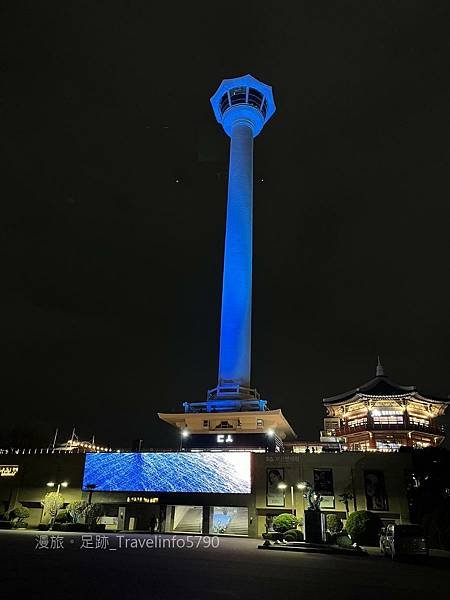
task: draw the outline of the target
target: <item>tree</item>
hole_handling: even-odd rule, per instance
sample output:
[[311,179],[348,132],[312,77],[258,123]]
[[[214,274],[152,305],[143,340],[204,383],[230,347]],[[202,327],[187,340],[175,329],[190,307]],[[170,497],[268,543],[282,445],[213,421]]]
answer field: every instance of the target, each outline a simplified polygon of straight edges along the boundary
[[346,510],[347,516],[349,513],[349,501],[353,499],[353,493],[351,487],[351,485],[349,485],[344,489],[343,494],[339,495],[339,499],[344,505]]
[[346,529],[352,540],[358,544],[373,546],[378,545],[379,533],[382,526],[382,521],[378,515],[369,511],[361,510],[350,514],[346,522]]
[[64,498],[61,493],[54,492],[50,492],[45,495],[43,502],[41,500],[41,505],[43,508],[43,520],[49,516],[49,521],[53,522],[60,508],[62,508],[64,504]]

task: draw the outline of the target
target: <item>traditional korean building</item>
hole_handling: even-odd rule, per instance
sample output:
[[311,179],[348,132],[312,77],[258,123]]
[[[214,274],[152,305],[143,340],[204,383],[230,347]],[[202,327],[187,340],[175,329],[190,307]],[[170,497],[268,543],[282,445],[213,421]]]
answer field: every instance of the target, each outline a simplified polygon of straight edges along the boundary
[[341,442],[345,449],[357,451],[376,450],[382,451],[396,450],[402,446],[420,448],[440,445],[444,439],[444,429],[438,422],[438,418],[443,415],[449,403],[449,399],[440,398],[411,386],[400,385],[392,381],[385,373],[380,361],[378,360],[376,376],[366,383],[352,390],[323,400],[327,412],[321,437],[323,441],[332,440]]

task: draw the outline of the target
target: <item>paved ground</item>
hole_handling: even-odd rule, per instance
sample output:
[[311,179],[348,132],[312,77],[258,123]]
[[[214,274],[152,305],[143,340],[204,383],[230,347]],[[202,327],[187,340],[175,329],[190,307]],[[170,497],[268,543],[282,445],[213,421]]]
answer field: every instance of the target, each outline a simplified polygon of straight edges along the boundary
[[[257,541],[248,539],[153,536],[147,534],[125,535],[120,538],[113,533],[98,539],[85,538],[85,544],[92,547],[82,548],[82,534],[55,533],[61,538],[46,541],[63,544],[63,548],[37,548],[36,532],[0,531],[0,596],[6,598],[6,590],[15,598],[28,597],[35,599],[54,597],[66,600],[95,598],[95,600],[123,598],[157,600],[246,599],[285,598],[344,598],[348,600],[393,599],[444,597],[450,584],[450,561],[442,556],[431,558],[428,563],[395,563],[379,556],[355,557],[266,551],[257,549]],[[156,542],[167,546],[163,548],[151,547]],[[212,548],[216,541],[220,542],[218,548]],[[173,547],[173,539],[179,547]]]

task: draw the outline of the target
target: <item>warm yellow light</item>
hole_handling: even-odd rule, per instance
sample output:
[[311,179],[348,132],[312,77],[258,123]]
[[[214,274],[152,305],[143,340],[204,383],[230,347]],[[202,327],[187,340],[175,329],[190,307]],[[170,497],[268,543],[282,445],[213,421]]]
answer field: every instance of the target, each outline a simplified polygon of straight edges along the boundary
[[269,437],[273,437],[275,433],[273,429],[269,429],[267,430],[267,434]]
[[54,487],[55,485],[55,483],[53,482],[47,482],[46,486],[47,485],[49,487]]
[[283,483],[279,483],[277,487],[279,488],[277,489],[281,489],[283,490],[287,488],[288,487],[287,484]]
[[61,486],[65,488],[66,487],[69,485],[67,481],[65,481],[61,483]]
[[189,435],[189,431],[185,429],[184,429],[181,434],[183,438],[184,437],[190,436]]
[[302,483],[298,483],[297,486],[298,489],[302,490],[306,489],[307,486],[306,485],[304,482],[300,482]]

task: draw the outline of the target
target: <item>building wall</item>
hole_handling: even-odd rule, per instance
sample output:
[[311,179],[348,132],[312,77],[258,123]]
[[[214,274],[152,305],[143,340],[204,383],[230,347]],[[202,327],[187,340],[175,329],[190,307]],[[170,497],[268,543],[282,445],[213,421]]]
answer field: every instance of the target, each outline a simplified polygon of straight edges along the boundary
[[81,499],[82,494],[81,489],[84,461],[84,454],[56,454],[36,454],[0,455],[0,464],[18,465],[19,469],[15,477],[0,477],[0,502],[4,504],[7,509],[12,509],[18,502],[29,508],[31,514],[27,521],[30,527],[36,526],[41,520],[42,510],[40,503],[47,492],[56,491],[56,487],[52,488],[47,487],[47,482],[57,482],[68,481],[69,487],[60,489],[66,504]]
[[[388,510],[375,511],[386,521],[393,520],[400,522],[409,522],[409,510],[406,492],[406,472],[413,468],[409,454],[398,453],[346,452],[344,453],[276,454],[258,454],[254,456],[254,488],[256,507],[257,533],[259,537],[266,529],[266,517],[286,512],[290,512],[292,508],[290,486],[294,485],[294,506],[297,516],[302,516],[306,506],[304,492],[296,488],[296,484],[303,481],[314,482],[314,469],[331,469],[333,474],[334,508],[322,508],[324,512],[336,513],[345,520],[346,514],[345,505],[338,499],[347,487],[353,490],[354,499],[349,502],[350,512],[367,509],[364,471],[379,471],[383,472],[388,506]],[[284,468],[284,481],[288,486],[285,492],[285,507],[271,507],[267,505],[267,471],[271,468]]]
[[[345,505],[337,498],[348,487],[353,489],[355,497],[349,504],[349,511],[367,509],[364,475],[364,471],[382,471],[384,478],[389,510],[377,511],[384,520],[409,521],[409,512],[406,494],[406,472],[412,468],[411,458],[407,453],[347,452],[343,453],[252,453],[252,494],[197,494],[119,493],[93,492],[92,501],[116,507],[126,506],[128,515],[155,511],[155,504],[136,506],[127,501],[129,496],[143,495],[158,497],[157,506],[179,505],[212,507],[216,506],[247,507],[249,519],[249,537],[259,537],[266,529],[266,517],[291,511],[290,489],[286,490],[284,507],[267,507],[267,468],[283,468],[285,484],[294,486],[294,508],[298,516],[302,516],[305,508],[303,493],[295,487],[301,481],[314,482],[314,469],[332,469],[335,504],[333,508],[323,508],[324,512],[334,512],[345,518]],[[36,456],[32,455],[2,456],[1,464],[19,464],[19,471],[15,477],[0,478],[0,502],[5,502],[11,509],[18,501],[28,505],[33,514],[28,521],[31,527],[39,523],[42,512],[38,505],[49,489],[45,484],[49,481],[58,482],[68,480],[69,487],[61,490],[66,503],[82,499],[87,500],[89,493],[81,491],[85,455],[50,454]]]

